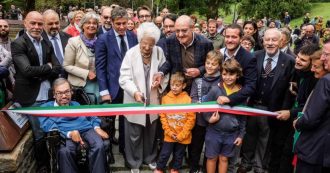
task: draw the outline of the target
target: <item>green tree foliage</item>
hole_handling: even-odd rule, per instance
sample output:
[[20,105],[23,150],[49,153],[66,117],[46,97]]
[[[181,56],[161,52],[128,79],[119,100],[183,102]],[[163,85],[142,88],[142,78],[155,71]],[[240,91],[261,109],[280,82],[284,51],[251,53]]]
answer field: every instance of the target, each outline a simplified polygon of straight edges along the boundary
[[172,12],[175,12],[179,14],[191,14],[195,12],[203,16],[206,16],[207,19],[211,18],[215,18],[219,16],[219,9],[221,9],[226,12],[227,15],[230,11],[230,7],[233,2],[235,2],[235,0],[162,0],[164,1],[160,1],[159,5],[160,9],[164,8],[165,7],[169,8]]
[[294,18],[298,17],[309,11],[311,7],[309,0],[276,0],[278,1],[270,0],[242,0],[239,5],[239,12],[240,16],[245,16],[251,18],[263,18],[264,16],[275,19],[283,19],[284,13],[286,11],[288,11],[291,17]]

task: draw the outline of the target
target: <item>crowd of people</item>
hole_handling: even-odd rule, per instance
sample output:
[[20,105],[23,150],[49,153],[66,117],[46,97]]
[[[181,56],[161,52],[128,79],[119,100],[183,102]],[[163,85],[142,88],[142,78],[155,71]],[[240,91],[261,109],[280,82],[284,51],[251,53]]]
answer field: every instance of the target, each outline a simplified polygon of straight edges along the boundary
[[[289,26],[291,18],[286,11],[283,28],[271,20],[238,20],[232,24],[225,25],[222,17],[201,22],[194,16],[183,15],[178,16],[165,7],[159,16],[155,16],[148,6],[140,6],[136,11],[116,5],[102,7],[98,10],[72,10],[68,15],[69,25],[62,30],[60,24],[60,16],[56,11],[49,9],[41,13],[37,11],[28,12],[24,20],[24,28],[15,40],[8,37],[10,26],[4,18],[0,19],[0,75],[1,81],[0,103],[2,107],[10,101],[18,102],[22,107],[37,107],[76,106],[82,103],[74,102],[73,91],[80,88],[88,96],[89,104],[112,104],[143,103],[147,105],[185,104],[215,101],[219,104],[232,106],[245,105],[264,110],[275,112],[277,117],[237,115],[219,112],[187,112],[129,115],[119,115],[118,140],[115,134],[115,117],[42,117],[28,116],[34,138],[34,149],[37,162],[38,172],[49,172],[49,157],[44,137],[44,133],[57,129],[66,141],[58,148],[57,158],[60,172],[74,173],[79,170],[76,160],[78,147],[87,143],[89,147],[88,159],[89,171],[100,173],[108,171],[103,140],[108,138],[111,144],[119,145],[119,150],[125,160],[125,166],[130,168],[131,173],[139,173],[141,166],[145,164],[156,173],[164,173],[168,166],[171,173],[178,173],[182,167],[183,160],[187,159],[190,173],[206,172],[211,173],[217,172],[244,173],[252,170],[257,173],[324,173],[330,171],[330,86],[330,51],[329,28],[324,29],[321,39],[315,23],[305,22],[299,29],[292,31]],[[104,122],[108,125],[111,131],[104,129]],[[204,159],[201,153],[205,148]],[[172,161],[167,165],[172,154]],[[111,163],[116,161],[112,158]]]
[[18,20],[23,20],[23,13],[21,9],[16,7],[15,5],[11,5],[10,8],[10,10],[9,8],[7,12],[1,4],[0,5],[0,19]]

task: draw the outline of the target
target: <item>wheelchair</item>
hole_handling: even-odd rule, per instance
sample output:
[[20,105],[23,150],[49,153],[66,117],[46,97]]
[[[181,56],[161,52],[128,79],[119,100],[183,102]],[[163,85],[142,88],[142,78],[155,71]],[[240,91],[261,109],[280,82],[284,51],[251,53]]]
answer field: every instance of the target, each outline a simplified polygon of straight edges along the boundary
[[[60,173],[59,164],[57,158],[57,154],[59,150],[61,145],[65,145],[65,138],[61,136],[59,131],[57,129],[53,129],[45,134],[44,139],[46,143],[47,148],[50,160],[49,167],[51,173]],[[84,146],[81,145],[77,148],[76,163],[78,167],[78,173],[89,173],[88,158],[88,153],[89,147],[86,141]],[[90,98],[86,92],[81,88],[73,88],[72,101],[76,101],[82,105],[90,105],[92,102]],[[105,139],[103,142],[105,148],[106,158],[107,165],[106,166],[107,173],[111,173],[112,171],[109,164],[114,162],[114,157],[112,151],[112,145],[109,139]],[[103,120],[101,118],[101,128],[107,132],[107,133],[112,132],[104,124]],[[49,98],[53,98],[53,93],[51,89],[49,92]]]

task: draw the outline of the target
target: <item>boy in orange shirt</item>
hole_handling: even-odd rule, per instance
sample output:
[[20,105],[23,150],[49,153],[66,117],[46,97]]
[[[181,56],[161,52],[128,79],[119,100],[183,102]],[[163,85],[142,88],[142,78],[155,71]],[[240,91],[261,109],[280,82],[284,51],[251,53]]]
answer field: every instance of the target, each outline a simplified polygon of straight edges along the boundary
[[[157,167],[153,173],[163,173],[169,158],[173,152],[173,156],[172,167],[169,173],[179,173],[179,169],[181,168],[184,155],[187,144],[190,144],[192,136],[191,131],[194,126],[195,122],[195,113],[191,112],[180,112],[176,113],[161,113],[160,118],[164,132],[164,141],[158,160]],[[170,87],[171,89],[169,93],[162,98],[162,104],[187,104],[191,103],[191,99],[188,93],[182,90],[186,87],[186,81],[182,73],[176,73],[171,76]]]

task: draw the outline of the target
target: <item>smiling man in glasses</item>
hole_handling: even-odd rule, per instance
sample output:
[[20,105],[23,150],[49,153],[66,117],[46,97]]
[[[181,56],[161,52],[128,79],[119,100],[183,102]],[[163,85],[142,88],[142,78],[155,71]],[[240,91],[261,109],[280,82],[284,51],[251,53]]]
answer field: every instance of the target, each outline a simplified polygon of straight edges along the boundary
[[140,24],[144,23],[145,22],[152,22],[152,12],[148,6],[142,6],[138,8],[137,11],[138,17]]
[[[102,139],[106,139],[109,138],[108,134],[100,128],[101,120],[97,117],[85,117],[81,116],[79,117],[39,117],[40,125],[42,129],[46,132],[51,131],[55,129],[59,130],[61,136],[65,138],[65,144],[61,144],[57,154],[58,156],[59,166],[60,172],[65,173],[73,173],[78,172],[76,162],[75,162],[77,147],[86,143],[88,143],[89,149],[88,157],[89,163],[89,168],[90,172],[106,173],[106,161],[105,150]],[[76,106],[80,104],[71,100],[72,96],[72,88],[67,80],[63,78],[59,78],[54,81],[53,86],[53,92],[55,101],[51,101],[46,103],[41,106],[43,107],[71,106]]]
[[100,35],[108,31],[112,28],[111,21],[111,12],[113,8],[111,7],[104,7],[106,8],[102,9],[100,17],[101,27],[99,27],[98,35]]

